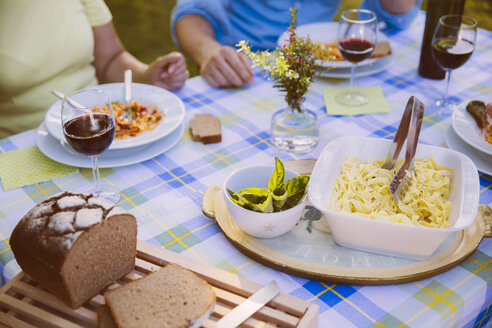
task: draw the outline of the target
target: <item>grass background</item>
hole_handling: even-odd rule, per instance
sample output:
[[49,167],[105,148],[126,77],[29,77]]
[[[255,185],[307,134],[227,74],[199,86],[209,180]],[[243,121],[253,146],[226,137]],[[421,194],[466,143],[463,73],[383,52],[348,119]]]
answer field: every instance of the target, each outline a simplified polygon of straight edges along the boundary
[[[177,0],[105,0],[114,17],[113,22],[120,38],[128,51],[144,62],[149,63],[159,56],[177,50],[171,38],[170,17],[171,11]],[[465,13],[477,19],[480,27],[488,30],[492,30],[492,0],[468,0],[465,4]],[[361,0],[343,0],[334,20],[338,20],[340,13],[347,9],[356,8],[360,5]],[[191,77],[199,74],[198,68],[192,61],[186,60]],[[426,0],[422,4],[422,9],[426,9]]]

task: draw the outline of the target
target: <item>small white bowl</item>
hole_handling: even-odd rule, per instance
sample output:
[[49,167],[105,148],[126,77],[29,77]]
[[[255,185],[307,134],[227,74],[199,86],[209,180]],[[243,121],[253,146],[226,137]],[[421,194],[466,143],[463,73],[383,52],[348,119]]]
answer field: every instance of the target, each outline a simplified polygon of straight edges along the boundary
[[[453,169],[453,173],[450,192],[451,210],[449,221],[449,228],[432,228],[375,220],[348,214],[341,213],[328,209],[328,201],[333,191],[333,184],[340,171],[342,162],[348,157],[355,157],[363,161],[386,159],[392,140],[356,136],[337,138],[328,144],[323,150],[314,167],[308,190],[308,197],[311,203],[323,213],[337,243],[343,246],[386,255],[422,260],[430,257],[450,234],[464,229],[473,223],[477,213],[479,202],[479,179],[476,166],[468,157],[455,151],[441,147],[419,144],[416,153],[416,158],[426,158],[432,155],[438,164],[447,166]],[[405,152],[403,148],[400,156],[404,156]]]
[[[255,237],[262,238],[273,238],[282,235],[294,227],[301,217],[307,201],[306,194],[297,205],[287,210],[273,213],[262,213],[246,209],[236,204],[231,200],[227,189],[237,192],[245,188],[249,188],[253,187],[260,188],[267,188],[269,180],[275,169],[274,165],[259,165],[239,169],[233,172],[224,182],[223,189],[226,204],[232,220],[245,232]],[[284,182],[300,175],[293,171],[286,169]]]

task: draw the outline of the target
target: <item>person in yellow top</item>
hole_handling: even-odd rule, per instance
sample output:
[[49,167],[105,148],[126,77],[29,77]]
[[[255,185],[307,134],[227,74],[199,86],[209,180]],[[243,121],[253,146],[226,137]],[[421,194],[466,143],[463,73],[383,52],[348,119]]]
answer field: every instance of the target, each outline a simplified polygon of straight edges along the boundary
[[181,53],[175,52],[159,58],[149,65],[142,63],[126,51],[119,40],[112,23],[112,15],[103,0],[0,0],[0,139],[38,126],[43,120],[47,110],[56,100],[50,92],[55,89],[65,93],[102,83],[123,81],[124,69],[132,69],[134,82],[151,84],[167,89],[178,89],[183,86],[188,75],[184,58]]

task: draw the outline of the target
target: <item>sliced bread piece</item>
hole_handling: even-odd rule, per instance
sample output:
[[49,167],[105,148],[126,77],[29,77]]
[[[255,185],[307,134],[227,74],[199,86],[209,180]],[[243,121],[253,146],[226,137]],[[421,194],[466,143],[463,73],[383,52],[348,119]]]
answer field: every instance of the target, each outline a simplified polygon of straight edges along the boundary
[[213,288],[204,280],[192,272],[176,264],[169,264],[161,269],[142,278],[128,283],[112,290],[105,292],[104,297],[117,327],[126,328],[165,327],[169,328],[200,327],[212,313],[216,297]]
[[196,114],[193,119],[190,120],[190,131],[193,141],[203,142],[203,144],[216,143],[221,142],[221,124],[219,119],[211,115],[207,114]]
[[116,324],[115,324],[109,308],[106,304],[102,304],[97,307],[98,325],[99,328],[117,328]]
[[391,54],[391,48],[389,42],[385,41],[381,41],[383,42],[377,42],[374,50],[370,57],[371,58],[378,58],[386,56]]

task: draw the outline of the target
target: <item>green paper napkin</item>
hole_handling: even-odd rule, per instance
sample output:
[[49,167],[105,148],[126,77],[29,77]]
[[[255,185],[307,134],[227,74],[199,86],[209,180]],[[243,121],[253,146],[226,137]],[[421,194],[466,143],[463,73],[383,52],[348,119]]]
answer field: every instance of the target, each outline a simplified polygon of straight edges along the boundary
[[366,114],[389,113],[389,109],[380,86],[369,88],[360,89],[369,97],[369,102],[360,106],[346,106],[339,103],[335,100],[337,94],[347,89],[348,88],[324,88],[323,91],[325,106],[328,115],[359,115]]
[[19,187],[49,180],[78,172],[78,168],[65,165],[54,161],[45,156],[36,146],[5,152],[0,155],[0,176],[2,181],[3,189],[8,190]]

